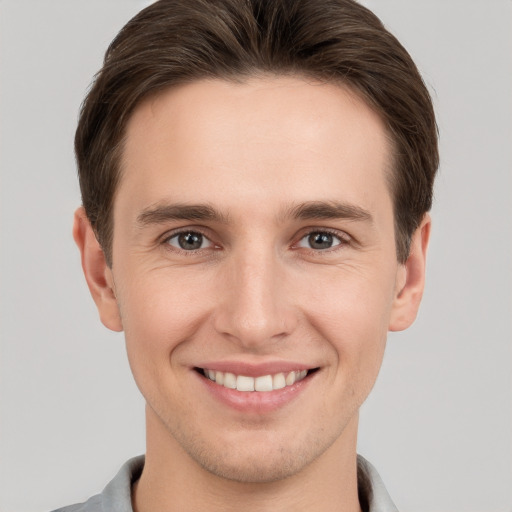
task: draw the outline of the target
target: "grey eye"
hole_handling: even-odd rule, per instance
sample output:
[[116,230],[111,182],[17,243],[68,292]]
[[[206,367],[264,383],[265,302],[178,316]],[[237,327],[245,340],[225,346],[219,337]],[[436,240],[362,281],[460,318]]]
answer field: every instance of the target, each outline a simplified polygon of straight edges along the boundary
[[342,242],[340,238],[328,232],[317,231],[319,232],[313,232],[309,234],[302,238],[298,245],[299,247],[303,247],[318,250],[326,250],[341,244]]
[[211,246],[211,242],[205,237],[201,233],[190,231],[179,233],[169,238],[167,243],[172,246],[183,250],[190,251],[202,249]]

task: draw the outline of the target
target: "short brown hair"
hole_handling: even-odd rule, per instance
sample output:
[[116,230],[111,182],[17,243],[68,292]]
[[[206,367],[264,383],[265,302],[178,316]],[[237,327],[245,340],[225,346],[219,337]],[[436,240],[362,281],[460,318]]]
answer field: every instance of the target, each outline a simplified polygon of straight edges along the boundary
[[108,264],[112,264],[113,205],[116,186],[120,178],[120,163],[126,125],[135,107],[145,98],[169,87],[206,78],[217,78],[238,81],[257,74],[296,75],[343,84],[359,94],[382,118],[394,142],[393,163],[390,183],[394,206],[397,258],[402,264],[408,257],[411,236],[425,213],[431,208],[434,178],[438,166],[437,129],[431,98],[414,63],[405,49],[372,12],[352,0],[160,0],[142,11],[126,24],[108,48],[103,65],[83,103],[75,139],[75,147],[83,203],[88,217],[105,254]]

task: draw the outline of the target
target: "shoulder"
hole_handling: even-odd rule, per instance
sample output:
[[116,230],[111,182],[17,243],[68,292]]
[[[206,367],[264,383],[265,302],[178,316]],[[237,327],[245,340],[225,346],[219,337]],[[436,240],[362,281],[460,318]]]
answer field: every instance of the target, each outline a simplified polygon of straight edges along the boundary
[[133,512],[131,501],[131,489],[133,484],[140,476],[144,463],[144,456],[140,456],[131,459],[123,465],[113,480],[110,481],[101,494],[94,495],[85,502],[63,507],[52,512]]
[[57,509],[52,512],[104,512],[102,504],[103,501],[101,493],[97,495],[93,496],[85,502],[67,506]]

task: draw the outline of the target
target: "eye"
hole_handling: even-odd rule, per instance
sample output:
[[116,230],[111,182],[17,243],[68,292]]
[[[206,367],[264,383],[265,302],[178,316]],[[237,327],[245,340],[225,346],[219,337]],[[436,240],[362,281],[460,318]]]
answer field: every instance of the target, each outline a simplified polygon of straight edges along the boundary
[[213,246],[213,243],[201,233],[192,231],[185,231],[176,234],[170,237],[166,241],[166,243],[178,249],[189,251],[193,251],[211,247]]
[[312,232],[303,237],[299,242],[297,247],[302,247],[310,249],[319,250],[324,250],[332,248],[340,245],[343,243],[347,243],[347,241],[334,234],[327,231],[315,231],[317,232]]

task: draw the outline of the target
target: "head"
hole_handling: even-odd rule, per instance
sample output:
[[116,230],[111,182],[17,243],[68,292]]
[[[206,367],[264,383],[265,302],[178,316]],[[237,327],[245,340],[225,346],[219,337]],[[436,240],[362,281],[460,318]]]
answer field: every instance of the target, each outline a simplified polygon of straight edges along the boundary
[[[124,331],[131,368],[147,403],[149,438],[172,451],[165,461],[193,462],[218,477],[249,482],[276,480],[296,474],[321,459],[335,465],[339,455],[355,448],[358,410],[374,383],[383,357],[387,331],[407,328],[415,316],[422,293],[433,179],[437,165],[436,130],[430,98],[409,55],[373,14],[352,1],[218,0],[168,0],[149,6],[125,26],[109,48],[104,64],[84,104],[75,142],[85,211],[78,214],[74,233],[82,252],[84,271],[105,326]],[[238,386],[261,386],[272,391],[245,391]]]
[[281,0],[260,0],[184,1],[161,0],[142,11],[123,28],[107,50],[104,63],[83,105],[75,140],[75,145],[83,203],[88,218],[104,251],[108,263],[112,264],[113,207],[117,185],[122,176],[121,162],[127,123],[135,108],[145,99],[169,88],[207,78],[239,82],[259,75],[296,76],[341,85],[350,89],[381,117],[392,143],[392,154],[387,177],[394,204],[396,250],[398,262],[404,263],[409,253],[410,238],[425,213],[431,208],[434,177],[438,166],[437,130],[430,96],[412,59],[395,37],[386,30],[374,14],[352,0],[303,0],[292,2]]

